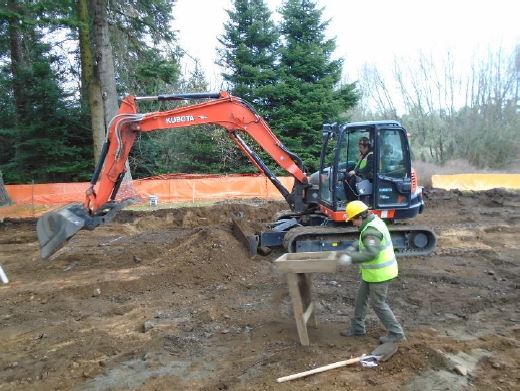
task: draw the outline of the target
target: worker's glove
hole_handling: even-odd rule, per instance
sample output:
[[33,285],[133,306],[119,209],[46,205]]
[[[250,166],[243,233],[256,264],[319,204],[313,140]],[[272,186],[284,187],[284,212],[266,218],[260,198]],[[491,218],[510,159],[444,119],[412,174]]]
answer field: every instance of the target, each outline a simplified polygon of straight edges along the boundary
[[352,259],[350,255],[347,254],[343,254],[339,256],[338,261],[338,265],[343,266],[348,266],[352,264]]
[[347,247],[346,252],[349,256],[350,255],[354,252],[357,251],[356,247],[352,246],[348,246],[350,247]]

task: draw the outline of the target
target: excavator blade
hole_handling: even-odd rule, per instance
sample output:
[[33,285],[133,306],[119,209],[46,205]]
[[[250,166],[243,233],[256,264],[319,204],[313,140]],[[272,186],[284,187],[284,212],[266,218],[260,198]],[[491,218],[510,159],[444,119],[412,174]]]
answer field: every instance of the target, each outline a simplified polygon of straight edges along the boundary
[[85,224],[85,218],[81,216],[85,214],[82,203],[73,203],[64,207],[47,213],[40,217],[37,222],[37,235],[39,240],[41,257],[45,259],[54,253],[65,244],[65,242],[82,229]]

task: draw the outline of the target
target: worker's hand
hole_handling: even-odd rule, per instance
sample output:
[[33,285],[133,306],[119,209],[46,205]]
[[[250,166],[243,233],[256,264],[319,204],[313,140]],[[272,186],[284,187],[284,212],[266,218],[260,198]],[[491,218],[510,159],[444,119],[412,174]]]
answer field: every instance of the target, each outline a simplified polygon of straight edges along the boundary
[[352,246],[348,246],[350,247],[347,247],[346,252],[349,256],[350,255],[357,250],[356,247]]
[[348,174],[349,176],[353,176],[357,173],[353,170],[351,171],[349,171]]
[[346,254],[342,254],[338,259],[338,265],[343,266],[348,266],[352,264],[352,257]]

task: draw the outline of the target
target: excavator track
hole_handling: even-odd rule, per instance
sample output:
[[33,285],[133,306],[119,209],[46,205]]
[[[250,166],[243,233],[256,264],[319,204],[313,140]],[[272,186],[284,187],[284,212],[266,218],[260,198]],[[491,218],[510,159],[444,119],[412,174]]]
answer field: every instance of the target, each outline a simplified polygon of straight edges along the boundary
[[[284,237],[283,246],[287,252],[338,251],[345,249],[359,238],[359,232],[357,228],[353,227],[324,227],[314,226],[312,227],[296,227],[288,231]],[[428,255],[434,250],[436,243],[436,235],[431,229],[421,226],[410,226],[394,227],[390,226],[389,229],[391,235],[395,253],[400,257],[407,256],[423,256]]]

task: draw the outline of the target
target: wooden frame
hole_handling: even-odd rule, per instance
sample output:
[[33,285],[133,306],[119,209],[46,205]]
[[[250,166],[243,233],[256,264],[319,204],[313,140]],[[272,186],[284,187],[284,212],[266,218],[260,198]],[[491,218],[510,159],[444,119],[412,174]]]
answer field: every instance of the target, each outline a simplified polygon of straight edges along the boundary
[[307,330],[307,324],[310,320],[313,327],[317,328],[317,321],[315,313],[316,308],[312,298],[312,286],[311,273],[316,272],[327,272],[332,273],[336,272],[338,255],[337,252],[322,252],[318,253],[306,252],[300,253],[286,253],[273,262],[276,270],[287,273],[287,281],[299,338],[302,345],[307,346],[310,344]]

